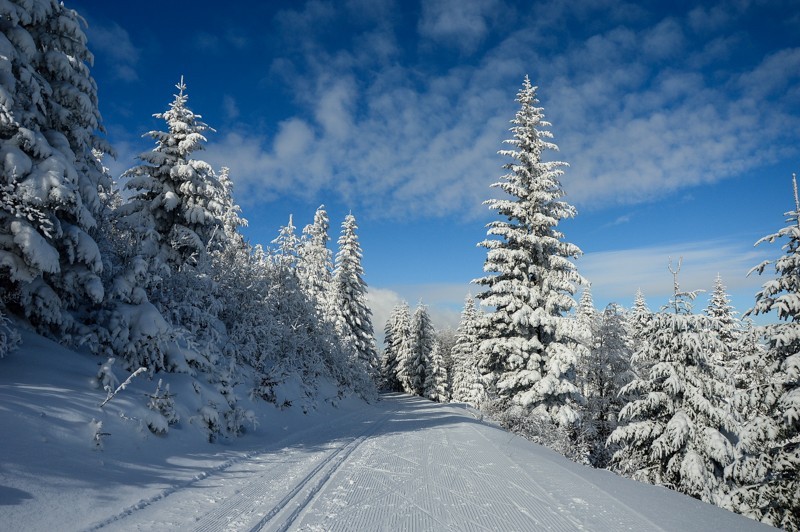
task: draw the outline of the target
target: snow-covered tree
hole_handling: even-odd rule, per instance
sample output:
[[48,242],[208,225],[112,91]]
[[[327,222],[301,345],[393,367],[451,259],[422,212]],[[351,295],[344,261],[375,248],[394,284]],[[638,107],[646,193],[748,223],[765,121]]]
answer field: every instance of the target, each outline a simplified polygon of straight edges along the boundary
[[485,394],[478,369],[478,356],[479,340],[478,336],[479,314],[472,296],[467,295],[456,334],[456,342],[452,350],[453,362],[452,393],[452,401],[465,402],[477,407],[483,402]]
[[102,131],[95,84],[88,70],[94,59],[87,48],[80,15],[53,0],[6,1],[0,8],[0,93],[0,162],[0,285],[3,299],[11,310],[25,315],[43,332],[62,333],[74,324],[76,306],[99,304],[104,298],[104,289],[100,277],[103,265],[101,254],[92,234],[96,226],[96,216],[101,205],[100,192],[111,185],[95,153],[110,153],[110,147],[99,136]]
[[449,398],[447,383],[447,373],[441,351],[441,344],[436,340],[434,340],[429,359],[429,365],[424,386],[424,396],[433,401],[440,402],[447,402]]
[[564,315],[576,305],[573,297],[575,285],[583,281],[570,259],[582,253],[577,246],[564,241],[564,236],[557,228],[560,221],[575,216],[575,208],[563,200],[564,193],[559,180],[567,163],[543,160],[545,152],[557,150],[557,146],[549,140],[552,136],[533,87],[527,75],[517,97],[520,107],[512,124],[513,138],[505,142],[514,148],[498,152],[513,159],[503,166],[510,172],[493,185],[508,195],[506,199],[491,199],[485,203],[505,219],[489,223],[487,234],[490,238],[479,244],[488,249],[484,269],[489,275],[474,281],[487,289],[477,297],[491,310],[484,320],[480,364],[489,384],[500,399],[551,418],[563,426],[570,426],[579,421],[575,403],[580,401],[580,393],[574,382],[576,358],[573,347],[571,319]]
[[361,262],[362,252],[356,232],[357,228],[356,219],[352,214],[348,214],[342,224],[342,230],[338,242],[339,250],[336,257],[333,281],[334,287],[335,306],[338,312],[338,328],[343,338],[348,339],[354,347],[357,357],[368,371],[377,378],[379,370],[379,366],[371,318],[371,311],[367,304],[366,298],[367,286],[363,278],[364,272]]
[[638,346],[635,350],[635,356],[632,361],[632,366],[637,375],[642,376],[646,376],[655,361],[646,358],[651,351],[643,346],[648,340],[645,331],[653,318],[653,314],[647,305],[645,297],[641,289],[637,289],[634,300],[633,306],[629,314],[628,320],[630,333],[630,338],[632,345]]
[[390,391],[402,391],[402,387],[398,378],[399,368],[398,351],[404,340],[400,336],[404,334],[408,335],[408,309],[406,304],[405,309],[406,320],[404,332],[402,321],[403,305],[397,305],[392,310],[384,328],[384,348],[381,366],[381,374],[385,388]]
[[222,167],[218,178],[220,189],[221,220],[226,242],[225,249],[234,246],[241,249],[245,246],[244,239],[239,231],[241,227],[248,227],[248,221],[241,216],[241,207],[233,200],[233,183],[230,177],[230,170],[226,167]]
[[328,247],[329,218],[324,206],[322,204],[315,212],[313,223],[306,226],[303,231],[304,237],[298,250],[298,263],[297,267],[298,275],[301,285],[315,302],[319,311],[329,320],[335,320],[330,296],[332,289],[333,256],[331,251]]
[[622,389],[622,395],[632,398],[620,411],[620,424],[609,437],[608,444],[620,446],[613,457],[615,467],[634,478],[669,487],[708,502],[718,502],[717,496],[724,483],[723,472],[733,461],[733,446],[729,438],[735,427],[732,416],[721,402],[732,395],[724,370],[713,362],[708,354],[722,348],[717,332],[718,323],[706,316],[691,314],[691,301],[697,293],[681,291],[677,279],[680,261],[677,270],[670,269],[674,277],[674,291],[672,299],[659,313],[654,314],[643,332],[649,341],[638,347],[637,356],[655,361],[647,375],[639,376]]
[[298,259],[298,252],[300,245],[300,241],[295,232],[296,228],[293,223],[293,216],[290,215],[287,225],[280,228],[278,236],[271,242],[275,247],[273,257],[276,265],[280,268],[287,270],[295,271]]
[[[409,307],[405,301],[393,308],[391,323],[391,332],[387,336],[388,342],[386,348],[388,361],[384,373],[388,383],[393,384],[395,379],[397,387],[394,391],[403,391],[407,393],[412,393],[411,360],[412,355],[411,346],[411,315]],[[395,360],[392,365],[389,355]]]
[[763,522],[790,530],[800,530],[800,409],[800,203],[796,179],[793,175],[795,209],[786,213],[787,225],[778,231],[759,240],[757,244],[785,239],[784,254],[774,261],[765,261],[752,270],[762,275],[767,269],[775,271],[775,279],[767,281],[756,295],[755,305],[747,314],[766,314],[774,311],[779,322],[764,326],[763,332],[766,343],[761,365],[767,378],[753,382],[745,397],[757,408],[739,431],[738,460],[728,473],[739,487],[730,496],[726,506]]
[[730,303],[730,298],[719,274],[715,280],[713,290],[709,298],[708,305],[704,311],[706,315],[718,322],[716,330],[724,349],[720,352],[710,354],[716,363],[730,369],[735,365],[735,359],[739,357],[736,349],[741,335],[741,323],[734,308]]
[[588,448],[590,463],[596,467],[603,468],[607,467],[615,449],[607,446],[606,441],[618,424],[619,413],[626,399],[620,394],[621,389],[634,379],[634,375],[630,367],[631,347],[627,330],[627,318],[623,309],[615,303],[610,303],[596,321],[596,325],[592,335],[593,342],[580,369],[586,402],[582,412],[582,429]]
[[431,369],[431,357],[435,341],[435,331],[426,306],[420,303],[415,310],[411,318],[410,337],[410,354],[409,367],[411,391],[417,395],[425,397],[425,384]]
[[124,175],[127,179],[125,187],[131,194],[130,200],[120,208],[120,218],[123,225],[142,236],[141,252],[151,263],[152,270],[158,274],[165,274],[197,261],[199,255],[204,254],[210,241],[222,224],[222,188],[211,166],[203,160],[193,159],[195,152],[203,149],[206,139],[202,133],[211,129],[187,107],[186,87],[182,77],[169,110],[153,116],[166,122],[167,131],[151,131],[145,135],[156,141],[155,149],[137,156],[143,163],[128,170]]

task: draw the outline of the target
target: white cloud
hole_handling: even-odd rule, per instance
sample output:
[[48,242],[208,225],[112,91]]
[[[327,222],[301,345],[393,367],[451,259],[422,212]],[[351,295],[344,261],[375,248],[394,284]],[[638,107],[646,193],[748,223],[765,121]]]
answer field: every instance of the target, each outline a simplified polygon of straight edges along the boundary
[[[793,68],[800,58],[796,49],[780,51],[736,73],[720,65],[712,77],[697,69],[713,59],[733,54],[743,41],[706,31],[699,42],[691,29],[710,10],[656,21],[639,11],[618,10],[616,22],[565,46],[541,33],[540,24],[561,23],[570,16],[597,25],[596,10],[609,4],[545,5],[527,25],[491,41],[493,26],[487,21],[493,2],[469,2],[445,16],[447,1],[425,3],[418,29],[430,39],[443,38],[460,28],[464,42],[496,42],[474,64],[459,64],[435,73],[411,61],[398,50],[394,33],[391,2],[381,2],[375,11],[356,16],[358,0],[343,6],[318,0],[305,3],[300,11],[285,10],[277,17],[279,30],[286,38],[286,57],[276,59],[272,68],[291,88],[300,111],[287,117],[273,137],[229,135],[213,142],[208,151],[233,170],[253,200],[271,198],[277,192],[321,200],[332,195],[367,217],[430,217],[458,215],[467,218],[485,214],[481,202],[493,193],[487,188],[503,174],[496,150],[501,149],[516,108],[514,96],[525,73],[531,74],[562,153],[556,156],[571,164],[563,181],[569,200],[582,210],[649,201],[702,184],[715,183],[772,162],[789,150],[797,153],[796,143],[790,141],[797,113],[789,102],[800,90]],[[338,49],[325,40],[326,32],[346,23],[354,28]]]
[[474,0],[466,2],[462,0],[430,0],[422,3],[422,15],[418,25],[418,29],[421,36],[447,46],[451,46],[458,49],[464,53],[471,53],[478,47],[485,38],[489,30],[492,16],[503,9],[500,0]]

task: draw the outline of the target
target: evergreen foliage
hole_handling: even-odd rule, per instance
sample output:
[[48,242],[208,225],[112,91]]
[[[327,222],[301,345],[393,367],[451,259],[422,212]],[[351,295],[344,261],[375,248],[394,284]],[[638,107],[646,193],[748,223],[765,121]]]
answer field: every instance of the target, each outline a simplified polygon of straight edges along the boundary
[[490,238],[479,244],[488,249],[484,270],[490,274],[474,281],[487,289],[477,297],[491,310],[483,321],[480,365],[488,384],[501,400],[550,417],[562,426],[572,426],[579,420],[576,405],[581,399],[575,380],[576,357],[572,344],[572,325],[566,315],[574,306],[574,285],[583,282],[570,259],[582,253],[578,247],[563,240],[564,236],[557,228],[560,221],[575,216],[575,208],[561,199],[564,193],[559,180],[567,163],[543,160],[545,152],[557,150],[557,146],[548,140],[552,137],[536,95],[536,89],[526,77],[517,96],[520,108],[512,122],[513,138],[505,142],[514,148],[498,152],[513,160],[503,166],[509,173],[493,185],[508,195],[508,199],[492,199],[484,202],[504,219],[490,223],[487,233]]
[[738,485],[726,504],[739,512],[772,525],[790,530],[800,530],[800,397],[800,200],[798,196],[796,176],[793,176],[795,209],[786,213],[786,225],[777,232],[760,239],[757,244],[774,242],[785,238],[784,254],[774,261],[765,261],[751,270],[761,274],[769,268],[774,271],[775,279],[765,282],[756,296],[755,306],[747,314],[766,314],[774,311],[779,321],[763,328],[766,345],[760,366],[766,377],[753,382],[745,395],[745,402],[755,409],[753,417],[741,428],[738,446],[739,460],[730,470],[730,476]]
[[719,323],[706,316],[691,314],[691,301],[697,293],[681,291],[677,279],[680,263],[676,270],[670,269],[674,277],[674,297],[649,323],[643,332],[650,341],[638,349],[637,356],[655,361],[647,375],[640,376],[622,388],[622,394],[632,399],[620,410],[620,424],[609,437],[608,444],[620,446],[613,456],[614,466],[634,478],[656,484],[664,485],[708,502],[715,502],[724,482],[723,472],[734,460],[733,446],[729,438],[735,428],[733,418],[721,402],[732,395],[732,389],[727,385],[724,370],[713,362],[708,353],[722,348],[719,336],[710,333]]
[[485,393],[478,368],[478,350],[479,344],[478,331],[480,316],[472,295],[467,295],[456,335],[456,341],[452,351],[453,356],[452,401],[465,402],[475,407],[479,407],[485,399]]
[[342,224],[341,236],[338,241],[339,250],[337,254],[333,280],[334,286],[334,295],[338,312],[338,329],[344,339],[352,344],[359,361],[372,376],[377,379],[379,369],[379,365],[371,319],[371,311],[366,301],[367,285],[363,279],[364,271],[361,263],[362,253],[356,232],[357,228],[355,216],[348,214]]
[[410,386],[412,393],[425,397],[426,393],[425,383],[432,369],[432,362],[431,358],[435,342],[435,331],[426,307],[420,303],[415,310],[411,318],[410,337],[410,349],[409,368]]
[[53,0],[5,1],[0,8],[0,53],[2,57],[0,85],[0,158],[2,165],[0,188],[0,284],[3,301],[11,311],[21,313],[43,333],[61,335],[75,328],[79,307],[97,305],[105,297],[101,278],[103,262],[97,243],[92,234],[97,225],[96,215],[101,207],[101,191],[111,185],[96,154],[112,152],[100,135],[103,131],[98,106],[96,85],[88,69],[94,58],[87,48],[82,19],[76,13]]

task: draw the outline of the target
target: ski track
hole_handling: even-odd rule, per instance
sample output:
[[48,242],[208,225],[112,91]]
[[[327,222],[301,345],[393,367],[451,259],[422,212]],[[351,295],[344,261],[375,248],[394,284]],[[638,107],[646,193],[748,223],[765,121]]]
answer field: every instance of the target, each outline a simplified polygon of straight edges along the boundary
[[604,487],[602,477],[584,478],[560,462],[561,457],[546,450],[517,445],[516,436],[505,433],[462,408],[436,404],[420,398],[390,394],[381,402],[382,407],[344,415],[322,426],[309,428],[261,450],[220,465],[184,484],[169,489],[92,527],[105,530],[287,531],[415,530],[504,531],[537,530],[565,531],[584,530],[663,530],[655,522]]
[[[191,510],[195,513],[193,529],[201,531],[237,530],[238,516],[247,511],[247,506],[279,488],[273,473],[281,469],[291,478],[304,463],[299,456],[303,440],[316,431],[328,430],[335,425],[345,424],[361,414],[353,411],[326,425],[301,430],[270,444],[260,451],[254,451],[226,461],[195,476],[189,480],[163,490],[154,496],[141,500],[134,505],[90,527],[86,531],[107,530],[163,530],[178,526],[185,527]],[[207,491],[201,500],[193,501],[197,493]],[[197,506],[202,504],[202,508],[187,510],[187,506]],[[157,517],[147,518],[142,514],[152,513]]]

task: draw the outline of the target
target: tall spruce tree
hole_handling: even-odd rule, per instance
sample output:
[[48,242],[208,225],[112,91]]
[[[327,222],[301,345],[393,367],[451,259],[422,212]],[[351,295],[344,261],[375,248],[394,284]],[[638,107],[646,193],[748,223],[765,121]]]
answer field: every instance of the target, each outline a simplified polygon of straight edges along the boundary
[[717,322],[715,329],[723,347],[722,351],[710,354],[716,363],[726,368],[730,377],[739,354],[737,350],[742,331],[741,323],[737,316],[737,312],[730,302],[730,297],[727,292],[720,275],[717,275],[714,284],[714,288],[711,293],[707,307],[704,311],[706,315]]
[[111,186],[97,154],[111,152],[107,143],[101,139],[102,128],[95,83],[88,70],[94,58],[87,48],[80,15],[53,0],[12,1],[0,5],[0,53],[3,57],[0,80],[0,158],[3,162],[0,178],[0,286],[3,300],[12,309],[25,315],[43,332],[62,333],[73,326],[76,308],[84,303],[97,304],[104,299],[104,288],[100,278],[104,263],[93,235],[97,223],[96,216],[101,206],[100,191]]
[[447,372],[442,353],[441,344],[438,340],[434,340],[429,359],[429,365],[426,372],[424,396],[433,401],[440,402],[447,402],[449,399],[449,393],[447,385]]
[[384,346],[383,356],[381,364],[381,374],[384,385],[387,390],[396,392],[404,390],[398,377],[400,361],[398,357],[401,353],[401,347],[406,340],[400,337],[408,334],[408,309],[406,304],[405,309],[405,324],[403,321],[403,304],[393,307],[384,329]]
[[[397,380],[399,387],[398,391],[402,391],[406,393],[413,393],[412,382],[411,363],[412,355],[411,332],[411,314],[407,302],[403,302],[396,307],[393,313],[395,320],[392,328],[391,337],[391,346],[387,346],[387,351],[389,348],[396,359],[395,371],[394,374]],[[390,374],[387,378],[391,378]]]
[[338,328],[344,338],[349,340],[355,350],[357,357],[368,371],[377,379],[379,374],[379,365],[371,317],[371,312],[366,300],[367,286],[363,278],[364,272],[361,262],[362,253],[356,232],[357,228],[356,219],[352,214],[348,214],[342,224],[341,236],[338,240],[339,251],[336,256],[336,262],[333,280],[336,305],[338,316]]
[[586,357],[581,371],[586,404],[582,412],[582,424],[588,448],[590,464],[599,468],[607,467],[615,450],[613,446],[609,447],[606,442],[618,423],[619,413],[625,403],[625,397],[620,393],[623,387],[633,380],[634,376],[630,363],[632,349],[627,330],[627,319],[623,308],[612,302],[596,319],[596,324],[593,334],[594,341]]
[[774,270],[776,278],[765,283],[755,297],[755,305],[747,314],[764,314],[775,312],[779,322],[764,326],[763,334],[767,344],[760,367],[767,378],[752,382],[745,396],[756,409],[739,432],[738,459],[728,474],[739,487],[730,496],[726,505],[744,514],[772,525],[790,530],[800,530],[800,409],[800,199],[795,175],[793,175],[795,209],[786,213],[787,225],[778,231],[759,240],[757,244],[785,239],[784,254],[774,261],[765,261],[751,270],[760,274],[769,269]]
[[411,318],[410,337],[410,357],[409,364],[410,382],[412,393],[425,397],[425,384],[432,366],[431,357],[435,342],[435,331],[426,306],[420,303],[415,310]]
[[513,138],[506,141],[513,149],[498,152],[512,160],[503,166],[509,172],[493,185],[511,197],[504,199],[492,199],[484,202],[504,219],[489,224],[487,233],[490,238],[479,244],[488,249],[484,269],[489,275],[473,281],[487,288],[478,296],[491,310],[482,324],[481,366],[492,389],[503,402],[514,404],[548,417],[563,427],[571,426],[579,420],[575,404],[581,401],[579,389],[575,386],[575,359],[570,319],[564,315],[576,305],[573,297],[575,285],[583,281],[571,260],[582,253],[577,246],[564,241],[564,236],[557,228],[560,221],[575,216],[575,208],[563,200],[564,193],[559,180],[567,163],[543,160],[545,152],[557,150],[557,146],[548,140],[552,137],[533,87],[527,75],[516,98],[521,107],[512,121]]
[[333,255],[328,247],[329,237],[329,218],[324,205],[320,205],[315,213],[313,223],[306,226],[303,230],[303,237],[298,250],[298,263],[297,267],[298,275],[301,285],[313,300],[322,316],[332,322],[336,319],[332,312],[332,305],[330,296],[332,289]]

